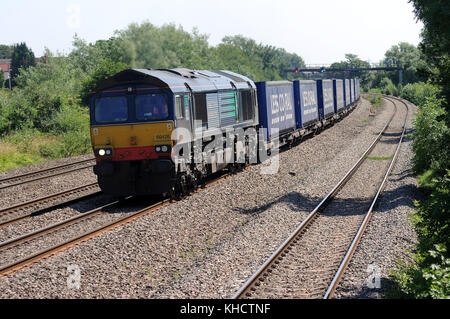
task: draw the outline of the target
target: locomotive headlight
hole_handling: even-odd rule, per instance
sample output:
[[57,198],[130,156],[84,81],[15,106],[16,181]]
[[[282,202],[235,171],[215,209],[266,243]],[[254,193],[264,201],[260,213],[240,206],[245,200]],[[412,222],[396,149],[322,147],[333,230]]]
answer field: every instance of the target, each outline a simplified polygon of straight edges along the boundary
[[155,149],[156,153],[166,153],[171,152],[171,145],[157,145],[159,146],[155,146]]
[[96,152],[97,155],[102,157],[105,156],[111,156],[112,154],[112,149],[108,148],[104,149],[103,148],[101,149],[97,149]]

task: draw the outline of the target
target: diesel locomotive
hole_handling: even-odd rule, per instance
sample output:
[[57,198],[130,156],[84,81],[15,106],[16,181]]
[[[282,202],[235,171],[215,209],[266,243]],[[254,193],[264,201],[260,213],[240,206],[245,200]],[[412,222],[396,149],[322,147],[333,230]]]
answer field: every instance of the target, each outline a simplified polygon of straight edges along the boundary
[[121,197],[131,195],[166,194],[173,196],[194,190],[204,178],[223,169],[238,170],[250,163],[260,160],[261,148],[266,152],[274,145],[288,144],[337,120],[347,113],[359,98],[359,81],[355,79],[338,80],[254,82],[248,78],[230,71],[193,70],[179,68],[158,70],[140,69],[125,70],[101,82],[90,95],[90,110],[91,140],[96,162],[94,169],[100,187],[104,193]]

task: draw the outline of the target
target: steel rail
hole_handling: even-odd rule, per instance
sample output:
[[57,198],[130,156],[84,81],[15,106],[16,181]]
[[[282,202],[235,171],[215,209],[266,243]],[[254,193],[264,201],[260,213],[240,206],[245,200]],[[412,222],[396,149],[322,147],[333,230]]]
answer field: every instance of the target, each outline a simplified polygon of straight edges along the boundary
[[[109,208],[120,203],[120,199],[115,201],[107,204],[84,213],[75,216],[65,220],[50,225],[22,235],[0,243],[0,250],[4,249],[6,248],[37,237],[50,232],[70,225],[83,219],[90,217],[99,213],[105,208]],[[130,199],[132,197],[127,197],[126,200]]]
[[346,174],[322,200],[306,218],[269,258],[265,262],[246,282],[232,297],[232,299],[237,299],[252,295],[249,290],[259,285],[258,281],[264,281],[264,274],[267,276],[272,270],[269,268],[276,268],[276,264],[278,264],[289,251],[294,243],[305,230],[308,225],[317,217],[319,212],[323,210],[331,200],[353,175],[366,159],[368,154],[373,150],[390,124],[397,111],[395,103],[395,110],[389,120],[372,143],[371,144],[364,153]]
[[166,205],[170,202],[169,198],[154,204],[130,215],[121,218],[117,220],[101,226],[93,230],[74,237],[68,240],[45,249],[9,264],[0,268],[0,278],[27,265],[62,251],[84,241],[92,238],[100,234],[118,227],[134,220],[142,215],[147,214],[160,208]]
[[[356,249],[373,214],[373,210],[378,201],[378,200],[386,185],[387,180],[397,160],[400,149],[405,133],[406,127],[406,122],[408,117],[408,111],[407,113],[403,125],[402,133],[397,146],[393,157],[382,181],[372,202],[370,207],[365,216],[353,240],[336,273],[325,294],[323,299],[328,299],[332,298],[339,283]],[[407,110],[409,110],[408,106],[403,101],[396,99],[404,104]],[[384,98],[390,101],[395,104],[391,99],[385,96]]]
[[[0,278],[23,267],[64,250],[96,236],[102,233],[113,229],[136,219],[143,215],[147,214],[165,206],[172,202],[172,199],[168,198],[162,200],[132,214],[121,218],[117,220],[101,226],[92,231],[89,231],[64,242],[56,245],[4,266],[0,268]],[[67,222],[73,223],[81,219],[86,218],[88,213],[95,214],[99,210],[120,203],[117,201],[85,213],[81,216],[76,216],[68,220],[55,224],[49,226],[2,243],[0,243],[0,250],[41,235],[68,225]],[[233,173],[228,173],[207,182],[204,186],[209,187],[233,175]],[[193,191],[193,193],[201,192],[202,187]],[[128,200],[132,198],[131,195],[124,200]]]
[[[99,183],[91,183],[64,191],[52,194],[35,199],[25,202],[11,206],[0,210],[0,217],[8,215],[33,206],[40,203],[44,203],[59,197],[64,197],[68,195],[77,193],[94,188]],[[69,200],[39,209],[27,214],[5,220],[0,220],[0,228],[1,228],[12,223],[14,223],[29,217],[36,216],[48,211],[56,209],[70,204],[79,201],[98,195],[102,193],[102,191],[98,191],[84,196]]]
[[[34,175],[40,175],[47,172],[84,163],[95,160],[93,159],[87,159],[89,160],[84,160],[72,163],[66,164],[45,169],[16,176],[0,179],[0,184],[8,183],[10,181],[19,180],[23,178],[30,177]],[[66,174],[75,171],[91,167],[96,164],[90,164],[87,166],[64,171],[49,175],[40,176],[30,179],[26,179],[26,180],[13,183],[4,185],[0,185],[0,190],[3,189],[23,184],[43,179],[51,177]]]

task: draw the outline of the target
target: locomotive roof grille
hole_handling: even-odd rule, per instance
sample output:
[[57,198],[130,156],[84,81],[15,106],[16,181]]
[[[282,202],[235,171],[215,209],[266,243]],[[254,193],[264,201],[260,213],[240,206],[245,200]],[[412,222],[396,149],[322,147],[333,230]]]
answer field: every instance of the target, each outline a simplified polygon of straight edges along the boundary
[[124,86],[132,84],[148,84],[167,89],[169,89],[174,93],[188,92],[190,87],[193,93],[197,92],[214,91],[221,89],[227,89],[242,88],[245,82],[245,88],[251,87],[255,88],[253,81],[241,75],[228,71],[193,70],[182,68],[174,69],[161,69],[157,70],[147,69],[127,69],[103,81],[96,87],[92,93],[98,92],[116,86]]

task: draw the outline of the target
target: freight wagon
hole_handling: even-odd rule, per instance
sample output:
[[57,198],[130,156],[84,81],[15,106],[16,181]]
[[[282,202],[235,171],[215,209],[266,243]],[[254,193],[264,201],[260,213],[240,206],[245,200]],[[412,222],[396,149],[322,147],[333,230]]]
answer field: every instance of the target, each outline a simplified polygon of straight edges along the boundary
[[320,119],[326,121],[330,118],[335,116],[335,112],[333,85],[333,80],[317,80],[316,82],[317,86],[317,90],[319,107],[319,111]]

